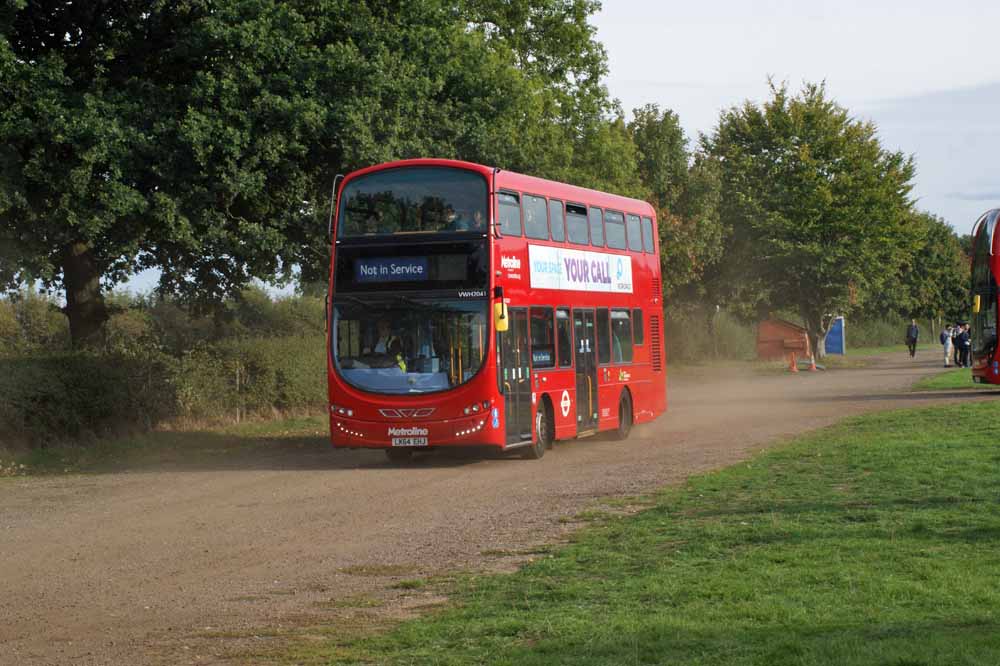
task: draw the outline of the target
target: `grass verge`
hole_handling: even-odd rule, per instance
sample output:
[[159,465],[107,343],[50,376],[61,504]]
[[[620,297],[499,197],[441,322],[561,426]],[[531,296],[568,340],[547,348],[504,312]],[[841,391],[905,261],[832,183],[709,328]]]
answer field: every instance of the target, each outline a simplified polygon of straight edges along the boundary
[[914,384],[914,390],[979,390],[1000,389],[1000,386],[973,383],[970,369],[956,368],[956,369],[940,373],[930,377],[925,377]]
[[697,477],[658,496],[656,506],[632,517],[607,517],[577,534],[572,545],[539,558],[514,575],[470,577],[459,585],[448,608],[374,636],[303,645],[288,659],[297,663],[583,665],[628,664],[741,665],[1000,664],[1000,448],[1000,413],[989,403],[869,414],[797,439],[788,446],[722,471]]

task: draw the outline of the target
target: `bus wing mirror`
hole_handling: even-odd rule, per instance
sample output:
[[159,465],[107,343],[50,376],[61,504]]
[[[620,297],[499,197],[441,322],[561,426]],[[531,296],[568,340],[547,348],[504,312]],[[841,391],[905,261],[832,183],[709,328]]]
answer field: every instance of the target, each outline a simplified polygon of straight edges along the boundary
[[504,332],[508,330],[509,323],[507,305],[501,301],[494,304],[494,318],[495,330],[498,332]]
[[980,313],[981,309],[981,296],[977,294],[973,296],[972,313],[976,314]]

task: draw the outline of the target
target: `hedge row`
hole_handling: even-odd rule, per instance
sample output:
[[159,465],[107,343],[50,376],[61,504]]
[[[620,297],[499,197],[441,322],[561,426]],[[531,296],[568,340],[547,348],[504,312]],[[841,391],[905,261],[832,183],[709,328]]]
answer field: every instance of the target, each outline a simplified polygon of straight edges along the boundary
[[79,440],[133,427],[150,428],[166,420],[182,417],[215,420],[237,420],[248,416],[320,408],[326,403],[326,368],[325,341],[321,335],[270,338],[232,339],[197,347],[177,358],[155,349],[139,350],[134,347],[116,353],[66,352],[0,357],[0,443],[5,440],[41,446],[64,440]]

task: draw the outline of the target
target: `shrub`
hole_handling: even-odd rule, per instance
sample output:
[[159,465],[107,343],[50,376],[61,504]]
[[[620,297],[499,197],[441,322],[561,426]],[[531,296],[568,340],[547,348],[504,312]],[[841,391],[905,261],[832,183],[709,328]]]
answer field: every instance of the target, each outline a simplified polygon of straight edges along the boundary
[[20,328],[13,303],[6,299],[0,299],[0,354],[5,354],[20,348],[21,341]]
[[[851,348],[901,345],[905,343],[905,333],[911,319],[897,318],[883,318],[855,321],[847,320],[845,327],[848,354]],[[918,321],[922,343],[932,342],[937,343],[939,330],[932,321]]]
[[160,354],[151,354],[141,358],[101,355],[89,352],[64,352],[45,355],[0,358],[0,433],[39,446],[66,439],[85,438],[132,426],[149,428],[172,414],[175,401],[172,388],[172,360]]
[[181,359],[176,385],[180,412],[187,416],[202,418],[239,418],[250,414],[265,415],[278,411],[295,411],[323,407],[327,399],[325,337],[314,335],[237,339],[199,346]]
[[665,320],[665,340],[668,363],[687,363],[704,361],[712,359],[747,360],[754,358],[756,347],[756,327],[742,323],[726,311],[713,312],[705,309],[669,310]]
[[248,290],[242,297],[211,313],[192,311],[174,300],[117,293],[107,296],[113,313],[104,326],[102,347],[82,352],[68,352],[68,326],[55,301],[25,291],[0,303],[0,439],[15,439],[38,447],[56,441],[99,436],[117,429],[152,426],[174,417],[219,420],[325,408],[327,391],[323,299],[315,296],[272,299],[262,290]]

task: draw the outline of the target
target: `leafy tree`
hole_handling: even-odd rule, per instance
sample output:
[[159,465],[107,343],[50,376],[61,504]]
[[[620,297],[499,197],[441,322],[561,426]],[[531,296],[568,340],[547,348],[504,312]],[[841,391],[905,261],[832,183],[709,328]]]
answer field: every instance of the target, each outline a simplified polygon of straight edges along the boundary
[[678,116],[670,110],[661,111],[657,105],[650,104],[634,111],[629,129],[637,150],[639,174],[658,215],[661,245],[662,284],[666,301],[675,307],[680,304],[697,300],[705,295],[704,273],[721,258],[725,231],[719,217],[719,173],[715,164],[699,156],[692,160]]
[[833,314],[846,314],[861,307],[889,281],[918,248],[921,234],[913,228],[909,194],[914,173],[912,158],[882,148],[873,124],[852,119],[847,110],[829,99],[823,85],[805,85],[798,95],[790,95],[785,85],[771,85],[771,99],[759,106],[750,102],[723,112],[715,133],[703,138],[703,150],[720,165],[722,181],[722,218],[732,225],[731,252],[724,267],[735,298],[742,303],[744,316],[785,309],[800,313],[814,349],[822,356],[822,342]]
[[566,179],[630,189],[638,182],[631,167],[622,128],[601,81],[607,60],[587,20],[598,4],[586,0],[445,1],[273,0],[96,0],[92,2],[4,0],[0,24],[0,158],[0,279],[9,288],[35,280],[66,293],[66,310],[74,342],[93,340],[110,314],[104,293],[139,269],[159,268],[161,293],[211,301],[237,292],[253,278],[289,277],[297,264],[306,282],[326,273],[328,250],[325,237],[331,176],[371,163],[424,155],[460,157]]
[[876,317],[891,313],[906,318],[942,318],[953,321],[967,317],[970,276],[970,262],[963,252],[960,240],[952,228],[940,218],[928,213],[920,212],[912,214],[909,225],[920,240],[911,260],[901,264],[896,274],[890,277],[882,289],[870,299],[865,308],[865,314]]

